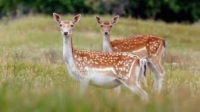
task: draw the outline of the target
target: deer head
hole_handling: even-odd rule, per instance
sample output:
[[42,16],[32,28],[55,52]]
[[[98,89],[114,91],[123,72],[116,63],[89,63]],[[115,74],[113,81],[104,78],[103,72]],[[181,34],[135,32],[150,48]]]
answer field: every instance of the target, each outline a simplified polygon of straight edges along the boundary
[[71,20],[62,20],[60,15],[56,13],[53,13],[54,20],[55,20],[60,27],[62,36],[65,37],[67,37],[72,34],[72,31],[74,24],[78,23],[79,19],[80,21],[81,15],[82,14],[79,14],[73,17],[73,20],[69,21]]
[[101,30],[103,35],[109,35],[112,28],[112,25],[117,22],[118,18],[119,20],[119,15],[118,15],[114,17],[113,17],[111,21],[102,21],[100,17],[98,16],[96,16],[96,19],[101,28]]

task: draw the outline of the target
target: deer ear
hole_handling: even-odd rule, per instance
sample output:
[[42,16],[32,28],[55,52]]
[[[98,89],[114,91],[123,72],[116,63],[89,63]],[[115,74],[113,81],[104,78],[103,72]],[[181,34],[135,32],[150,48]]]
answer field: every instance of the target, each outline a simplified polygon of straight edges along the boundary
[[114,17],[113,18],[111,22],[112,22],[112,24],[116,23],[119,18],[119,15],[118,15]]
[[55,13],[53,13],[54,20],[59,24],[61,23],[61,18],[59,14]]
[[95,16],[96,19],[99,24],[101,24],[101,18],[99,16]]
[[77,14],[79,15],[74,16],[73,20],[73,24],[77,23],[77,21],[78,23],[81,17],[81,14]]

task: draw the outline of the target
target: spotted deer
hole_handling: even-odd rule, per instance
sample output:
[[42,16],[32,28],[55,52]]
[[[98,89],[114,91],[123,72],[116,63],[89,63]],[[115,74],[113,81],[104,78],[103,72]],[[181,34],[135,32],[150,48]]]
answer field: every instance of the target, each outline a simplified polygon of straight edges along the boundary
[[154,77],[154,82],[153,87],[155,91],[160,92],[162,88],[164,77],[164,71],[161,65],[162,58],[165,50],[165,40],[159,37],[158,37],[151,35],[138,35],[127,38],[122,39],[118,39],[111,41],[110,40],[110,34],[113,24],[116,23],[119,17],[120,16],[117,16],[113,17],[111,21],[102,21],[100,17],[96,15],[96,19],[101,28],[101,30],[103,38],[103,51],[107,53],[112,52],[128,52],[142,57],[147,59],[147,64],[150,69],[154,74],[155,78]]
[[75,16],[74,16],[72,20],[62,20],[60,15],[56,13],[53,13],[53,16],[57,24],[60,26],[61,34],[63,38],[63,55],[64,61],[66,65],[70,76],[80,82],[80,87],[81,92],[85,92],[84,91],[88,85],[89,84],[95,85],[101,87],[110,88],[114,88],[122,84],[129,89],[134,93],[139,95],[144,99],[148,99],[148,94],[141,88],[140,83],[140,78],[142,74],[143,76],[144,71],[144,67],[147,61],[129,53],[108,53],[89,51],[83,51],[77,50],[73,48],[72,39],[72,31],[73,27],[80,19],[81,15],[79,14]]

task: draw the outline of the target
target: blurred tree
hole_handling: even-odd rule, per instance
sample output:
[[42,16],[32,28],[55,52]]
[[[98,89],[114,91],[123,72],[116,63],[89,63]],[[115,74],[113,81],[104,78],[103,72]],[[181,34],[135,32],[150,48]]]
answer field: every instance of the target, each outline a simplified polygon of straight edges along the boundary
[[47,14],[51,14],[55,12],[63,14],[70,13],[83,13],[92,14],[96,13],[101,14],[108,14],[124,16],[131,16],[137,18],[146,19],[163,20],[169,22],[177,21],[178,22],[186,21],[191,22],[191,23],[199,20],[200,18],[200,0],[44,0],[9,0],[0,0],[0,17],[5,16],[15,17],[22,14],[37,13]]

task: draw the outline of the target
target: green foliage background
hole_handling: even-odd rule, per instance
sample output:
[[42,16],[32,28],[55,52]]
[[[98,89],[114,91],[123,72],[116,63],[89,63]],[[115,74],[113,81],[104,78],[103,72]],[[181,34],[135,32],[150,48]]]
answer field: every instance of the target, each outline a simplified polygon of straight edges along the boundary
[[198,0],[8,0],[0,0],[0,17],[7,16],[15,17],[22,14],[36,13],[51,14],[52,14],[52,12],[62,13],[60,14],[72,13],[97,14],[113,14],[111,15],[118,14],[127,17],[132,17],[146,19],[163,20],[167,22],[189,22],[191,23],[199,20],[200,18],[200,1]]

